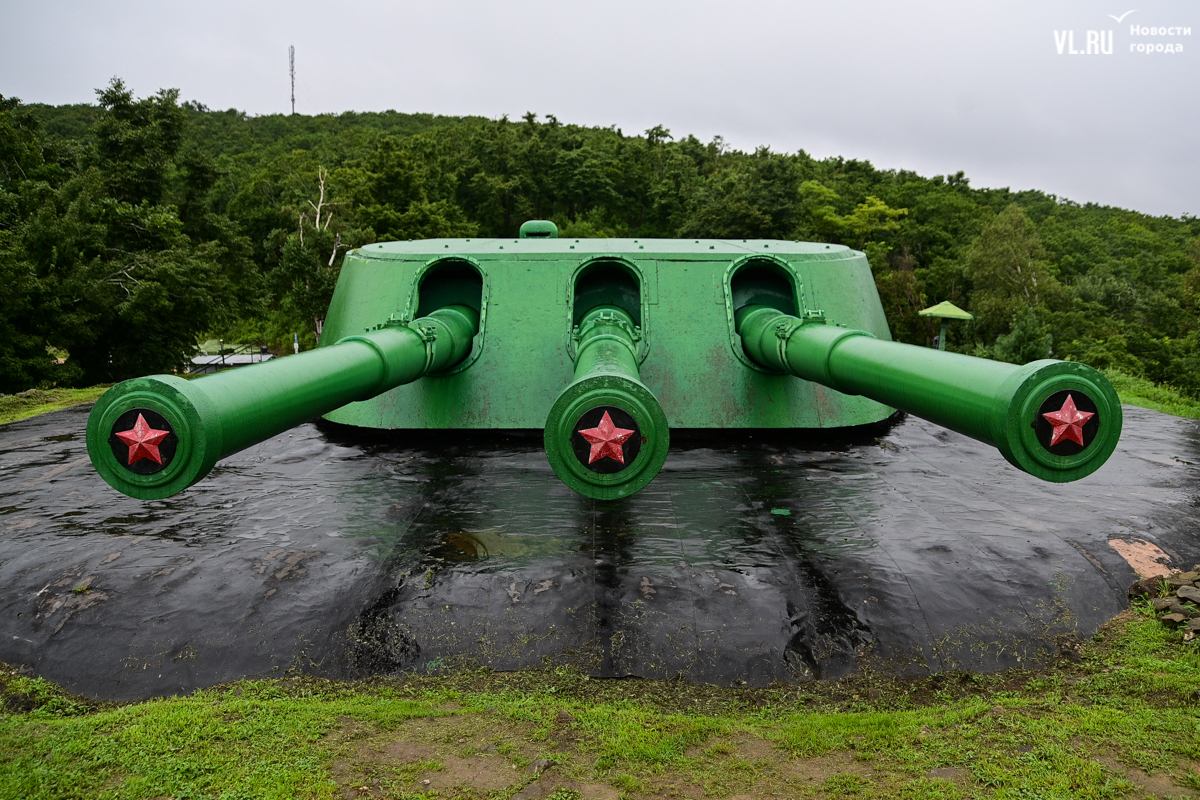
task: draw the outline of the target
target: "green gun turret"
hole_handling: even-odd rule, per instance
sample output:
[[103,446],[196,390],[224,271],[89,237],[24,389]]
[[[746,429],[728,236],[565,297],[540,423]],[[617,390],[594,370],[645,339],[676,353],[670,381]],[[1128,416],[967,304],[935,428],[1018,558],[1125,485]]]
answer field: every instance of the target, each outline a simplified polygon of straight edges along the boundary
[[1100,373],[1082,364],[1049,360],[1018,366],[892,342],[866,256],[842,246],[767,240],[560,239],[552,222],[531,221],[515,239],[460,239],[374,244],[347,253],[318,350],[190,380],[170,375],[135,379],[115,386],[95,405],[88,423],[88,450],[100,476],[125,494],[145,499],[167,497],[202,479],[218,460],[315,416],[359,428],[398,430],[542,430],[550,466],[569,487],[592,498],[616,499],[636,492],[653,480],[667,458],[670,430],[831,429],[881,422],[901,409],[988,443],[1019,469],[1052,482],[1080,479],[1101,467],[1121,436],[1122,414],[1116,393]]

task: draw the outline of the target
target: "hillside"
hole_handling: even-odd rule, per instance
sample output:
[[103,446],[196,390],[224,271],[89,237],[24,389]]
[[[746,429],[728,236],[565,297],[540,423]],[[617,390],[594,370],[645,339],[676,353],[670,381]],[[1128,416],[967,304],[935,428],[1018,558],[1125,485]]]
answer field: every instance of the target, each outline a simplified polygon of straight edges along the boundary
[[656,127],[641,134],[562,123],[553,116],[494,120],[386,112],[254,117],[180,101],[169,89],[140,100],[118,81],[98,93],[98,104],[54,107],[0,98],[0,280],[12,289],[0,297],[0,393],[42,385],[88,385],[171,368],[187,359],[198,338],[260,341],[282,349],[298,329],[312,346],[345,248],[376,240],[455,236],[511,236],[526,218],[550,218],[569,236],[780,238],[842,243],[867,252],[896,339],[929,345],[937,330],[918,310],[946,299],[976,314],[975,323],[951,327],[950,349],[1018,362],[1047,357],[1081,360],[1200,396],[1200,218],[1155,217],[1124,209],[1077,203],[1036,191],[974,188],[963,174],[928,177],[842,158],[816,159],[805,153],[744,152]]

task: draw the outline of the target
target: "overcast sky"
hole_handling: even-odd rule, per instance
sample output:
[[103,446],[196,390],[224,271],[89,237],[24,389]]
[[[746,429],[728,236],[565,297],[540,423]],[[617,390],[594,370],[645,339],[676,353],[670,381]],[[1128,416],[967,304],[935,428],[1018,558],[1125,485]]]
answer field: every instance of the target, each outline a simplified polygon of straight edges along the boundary
[[[210,107],[264,114],[289,110],[288,45],[296,46],[297,113],[381,110],[518,117],[528,111],[586,125],[614,125],[632,134],[662,123],[676,136],[723,137],[732,146],[871,160],[878,167],[911,169],[927,175],[965,170],[975,187],[1038,188],[1072,200],[1117,205],[1157,214],[1200,216],[1200,0],[1112,0],[907,2],[874,0],[675,2],[612,0],[550,3],[446,0],[439,2],[267,2],[212,0],[202,3],[54,0],[0,0],[0,93],[36,103],[94,102],[94,90],[118,75],[140,96],[169,86]],[[1070,55],[1069,49],[1086,50],[1088,31],[1112,31],[1112,54]],[[1143,54],[1129,50],[1142,45],[1182,45],[1182,52]],[[1163,35],[1133,35],[1133,26],[1181,30]]]

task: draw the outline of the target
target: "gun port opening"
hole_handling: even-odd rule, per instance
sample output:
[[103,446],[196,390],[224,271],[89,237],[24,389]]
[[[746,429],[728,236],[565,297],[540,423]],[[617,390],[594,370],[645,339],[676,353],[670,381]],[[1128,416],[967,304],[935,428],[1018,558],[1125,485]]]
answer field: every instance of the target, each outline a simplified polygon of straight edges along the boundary
[[578,325],[589,310],[602,305],[616,306],[630,315],[636,325],[641,326],[641,295],[639,278],[625,266],[619,263],[601,261],[587,268],[576,278],[573,308],[573,325]]
[[735,314],[748,305],[766,306],[790,315],[797,316],[796,292],[792,277],[779,265],[771,261],[759,260],[752,260],[735,272],[731,279],[731,292]]
[[419,302],[416,317],[423,317],[440,308],[451,305],[466,305],[478,312],[482,310],[483,278],[474,266],[464,261],[450,260],[437,264],[426,271],[419,284],[418,293]]

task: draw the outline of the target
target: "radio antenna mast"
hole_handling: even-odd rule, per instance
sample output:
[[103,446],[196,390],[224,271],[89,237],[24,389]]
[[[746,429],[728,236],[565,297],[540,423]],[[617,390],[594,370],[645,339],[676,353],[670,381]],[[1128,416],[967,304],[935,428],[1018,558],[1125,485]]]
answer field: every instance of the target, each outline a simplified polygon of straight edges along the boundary
[[291,112],[293,116],[295,113],[295,72],[294,55],[295,51],[294,46],[289,45],[289,71],[291,82]]

